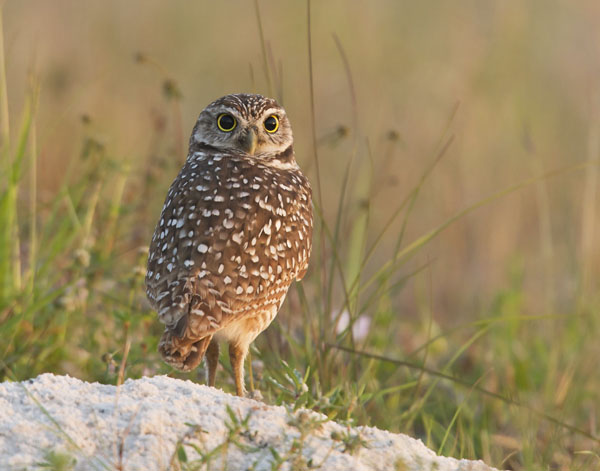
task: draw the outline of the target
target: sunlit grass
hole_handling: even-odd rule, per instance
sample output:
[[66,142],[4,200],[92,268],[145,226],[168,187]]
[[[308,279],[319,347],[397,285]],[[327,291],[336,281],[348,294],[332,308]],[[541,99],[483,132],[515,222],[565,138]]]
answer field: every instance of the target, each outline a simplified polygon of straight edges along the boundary
[[[269,403],[286,403],[316,409],[335,419],[416,435],[437,452],[462,458],[482,458],[492,465],[514,469],[590,469],[598,464],[599,434],[596,423],[600,401],[600,377],[595,359],[600,356],[597,293],[589,263],[581,267],[581,286],[575,299],[538,303],[533,311],[528,303],[522,259],[517,250],[506,264],[504,282],[492,288],[496,295],[482,302],[483,307],[459,324],[440,321],[432,300],[442,280],[432,281],[437,260],[414,260],[434,239],[475,211],[494,211],[494,203],[526,189],[536,188],[539,205],[543,208],[547,181],[570,177],[585,185],[583,247],[590,251],[594,237],[597,160],[597,120],[591,123],[589,156],[586,162],[551,169],[533,165],[534,176],[516,179],[510,186],[493,188],[415,237],[407,235],[418,217],[417,204],[453,143],[452,124],[461,106],[452,108],[429,151],[419,156],[420,176],[398,192],[397,200],[385,208],[375,206],[388,159],[402,143],[397,134],[370,136],[359,126],[357,116],[350,117],[351,126],[331,135],[319,132],[312,114],[312,160],[307,162],[314,174],[323,161],[337,161],[342,190],[335,196],[325,190],[325,178],[314,178],[316,223],[315,248],[308,277],[292,289],[276,323],[256,342],[254,381]],[[196,379],[202,374],[180,375],[163,364],[155,350],[162,328],[144,299],[145,250],[163,197],[181,159],[181,95],[177,82],[159,65],[164,114],[175,130],[174,137],[156,129],[161,148],[173,148],[172,159],[124,157],[97,138],[93,122],[82,122],[85,137],[53,196],[43,198],[36,192],[38,145],[36,120],[40,90],[34,77],[22,101],[20,116],[9,115],[3,50],[0,46],[0,146],[2,171],[0,182],[0,379],[25,379],[46,371],[110,383],[156,373]],[[282,89],[281,78],[268,51],[258,3],[255,3],[263,57],[252,69],[264,72],[269,88]],[[335,38],[350,102],[355,106],[355,85],[342,40]],[[400,314],[396,300],[409,285],[417,294],[411,316]],[[539,237],[547,256],[555,256],[547,208]],[[228,374],[221,372],[217,383],[232,392]],[[136,56],[140,67],[157,63],[145,55]],[[476,296],[465,282],[463,296]],[[384,155],[373,156],[373,148],[385,149]]]

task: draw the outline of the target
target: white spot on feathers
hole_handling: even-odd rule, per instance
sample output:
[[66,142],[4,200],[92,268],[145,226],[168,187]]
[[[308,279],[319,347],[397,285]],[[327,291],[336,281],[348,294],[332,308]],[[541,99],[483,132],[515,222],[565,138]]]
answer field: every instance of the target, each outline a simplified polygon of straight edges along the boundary
[[241,244],[242,240],[243,231],[239,233],[234,233],[231,238],[232,238],[233,241],[238,244]]

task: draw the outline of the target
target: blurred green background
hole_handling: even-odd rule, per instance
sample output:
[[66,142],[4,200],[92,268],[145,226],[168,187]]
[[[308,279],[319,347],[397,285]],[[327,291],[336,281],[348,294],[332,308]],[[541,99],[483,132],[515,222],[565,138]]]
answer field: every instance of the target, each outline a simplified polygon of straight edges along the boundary
[[[323,0],[311,2],[311,21],[314,122],[317,158],[314,153],[306,2],[268,2],[28,0],[2,2],[6,89],[2,133],[2,295],[0,302],[2,377],[21,379],[46,371],[71,374],[86,379],[116,383],[120,366],[126,377],[170,372],[155,352],[161,328],[145,302],[143,285],[144,256],[166,191],[185,158],[188,136],[201,109],[227,93],[252,92],[273,96],[284,105],[294,128],[296,158],[313,183],[320,219],[310,273],[301,287],[294,287],[274,325],[257,342],[256,380],[270,402],[298,401],[334,416],[419,436],[437,451],[459,457],[483,458],[495,466],[512,469],[600,469],[598,418],[600,400],[599,243],[597,178],[600,147],[600,3],[593,1],[416,2]],[[415,369],[340,351],[333,344],[424,365],[520,403],[516,405]],[[302,396],[302,386],[286,380],[282,358],[305,380],[313,400]],[[222,372],[219,382],[230,391],[229,377]],[[483,207],[460,214],[480,202]]]

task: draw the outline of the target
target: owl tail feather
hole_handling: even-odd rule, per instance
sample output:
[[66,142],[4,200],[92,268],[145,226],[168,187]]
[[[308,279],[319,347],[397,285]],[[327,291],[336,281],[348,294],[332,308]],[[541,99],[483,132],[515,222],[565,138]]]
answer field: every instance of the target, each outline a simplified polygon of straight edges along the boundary
[[212,334],[199,339],[195,338],[190,338],[186,336],[182,337],[177,336],[172,330],[166,328],[159,343],[158,350],[165,362],[177,370],[187,372],[192,370],[200,364],[212,339]]

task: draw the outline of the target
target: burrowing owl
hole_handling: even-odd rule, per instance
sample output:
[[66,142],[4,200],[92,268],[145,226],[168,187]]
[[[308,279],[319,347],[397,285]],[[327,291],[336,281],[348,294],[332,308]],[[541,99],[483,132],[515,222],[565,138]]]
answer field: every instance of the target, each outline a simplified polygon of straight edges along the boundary
[[250,344],[274,319],[292,282],[301,279],[306,272],[311,250],[312,224],[311,187],[295,161],[291,127],[285,112],[274,100],[259,95],[235,94],[218,99],[201,112],[191,135],[187,160],[169,190],[150,247],[146,279],[147,295],[165,328],[158,350],[166,362],[178,370],[190,371],[199,364],[206,353],[209,385],[214,386],[219,352],[219,340],[227,340],[238,395],[245,395],[243,364]]

